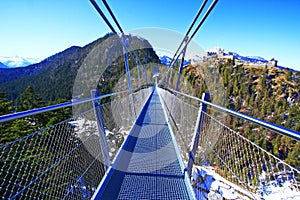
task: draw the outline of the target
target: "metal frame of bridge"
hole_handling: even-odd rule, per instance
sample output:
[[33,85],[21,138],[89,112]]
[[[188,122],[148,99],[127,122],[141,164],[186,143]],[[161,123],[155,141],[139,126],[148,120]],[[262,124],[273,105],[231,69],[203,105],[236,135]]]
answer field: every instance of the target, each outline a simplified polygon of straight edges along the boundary
[[[176,140],[167,116],[167,112],[155,85],[153,92],[146,102],[131,129],[129,134],[112,163],[108,167],[104,176],[93,196],[94,199],[112,199],[135,198],[158,199],[168,199],[173,198],[178,199],[193,199],[195,198],[188,174],[189,169],[183,162],[182,158],[177,146]],[[202,103],[241,118],[260,125],[263,123],[265,127],[271,130],[275,130],[279,133],[290,137],[291,135],[299,141],[300,139],[300,134],[294,131],[283,128],[245,115],[216,105],[201,99],[187,95],[177,91],[177,93],[196,100]],[[130,93],[127,91],[123,91],[117,93],[104,95],[83,100],[51,106],[43,108],[8,115],[0,117],[0,122],[4,122],[26,116],[29,116],[75,105],[96,101],[103,98],[120,94]],[[37,177],[35,182],[31,182],[20,191],[13,195],[15,198],[20,196],[24,192],[42,179],[45,174],[51,171],[48,169]],[[75,191],[69,190],[65,196],[72,195]],[[19,141],[25,140],[29,137],[19,139]],[[0,189],[5,189],[3,184]],[[100,130],[99,135],[104,134]],[[105,147],[101,144],[101,148]]]

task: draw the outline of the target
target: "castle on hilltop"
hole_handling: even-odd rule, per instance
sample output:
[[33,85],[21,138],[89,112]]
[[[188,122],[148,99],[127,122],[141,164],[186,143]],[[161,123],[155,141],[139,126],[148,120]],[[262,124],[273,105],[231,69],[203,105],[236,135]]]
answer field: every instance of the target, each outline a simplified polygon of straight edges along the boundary
[[236,53],[228,51],[225,51],[224,49],[217,47],[216,47],[207,51],[203,58],[204,61],[211,58],[215,59],[219,62],[223,62],[230,59],[235,61],[236,64],[261,66],[264,67],[264,66],[271,67],[277,67],[277,63],[278,61],[273,58],[270,60],[269,61],[264,59],[260,57],[256,57],[242,56]]

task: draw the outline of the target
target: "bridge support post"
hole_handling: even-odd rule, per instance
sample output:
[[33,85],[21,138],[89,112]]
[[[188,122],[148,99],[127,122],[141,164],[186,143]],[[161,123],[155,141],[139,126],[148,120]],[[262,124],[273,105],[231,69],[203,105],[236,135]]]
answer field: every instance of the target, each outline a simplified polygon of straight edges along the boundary
[[[103,156],[103,162],[105,170],[107,170],[110,165],[110,161],[108,145],[106,135],[103,118],[101,106],[101,100],[93,100],[93,106],[95,117],[97,122],[97,126],[98,130],[100,143],[101,147],[101,152]],[[92,98],[95,98],[99,96],[98,94],[98,90],[97,89],[93,89],[92,91],[91,89],[91,94]]]
[[[196,123],[195,127],[194,132],[191,149],[190,149],[188,162],[187,167],[187,172],[189,176],[190,177],[191,177],[193,164],[194,164],[196,152],[198,147],[201,136],[201,133],[203,125],[204,115],[203,117],[203,112],[206,112],[207,108],[207,105],[202,103],[199,109]],[[208,101],[210,96],[209,93],[203,93],[202,96],[202,100],[207,101]]]
[[124,35],[122,35],[121,38],[123,45],[123,50],[125,62],[125,68],[127,76],[128,85],[130,96],[130,100],[132,115],[132,119],[135,119],[136,117],[135,108],[134,108],[133,91],[131,82],[130,71],[128,59],[128,56],[127,51],[128,47],[125,37],[124,39]]

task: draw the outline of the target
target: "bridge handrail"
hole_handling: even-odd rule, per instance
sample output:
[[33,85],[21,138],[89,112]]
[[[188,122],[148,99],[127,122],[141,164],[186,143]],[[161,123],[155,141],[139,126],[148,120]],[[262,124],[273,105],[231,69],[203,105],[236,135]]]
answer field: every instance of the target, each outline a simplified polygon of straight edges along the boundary
[[[95,98],[88,98],[80,100],[75,100],[68,102],[43,107],[25,111],[19,112],[14,113],[1,116],[0,117],[0,123],[17,119],[29,116],[43,113],[59,109],[74,106],[72,105],[76,105],[94,101],[97,100],[101,100],[101,99],[117,95],[127,93],[129,93],[129,90],[123,90],[121,91],[120,91],[108,94],[101,95]],[[142,87],[138,88],[133,89],[134,92],[139,90],[140,89],[144,88]]]
[[289,137],[298,141],[300,141],[300,133],[298,132],[284,127],[268,122],[255,118],[239,112],[225,108],[223,107],[201,99],[175,90],[170,88],[166,88],[175,94],[176,93],[181,95],[195,100],[205,104],[213,107],[221,111],[229,114],[236,117],[249,121],[265,128],[285,136]]

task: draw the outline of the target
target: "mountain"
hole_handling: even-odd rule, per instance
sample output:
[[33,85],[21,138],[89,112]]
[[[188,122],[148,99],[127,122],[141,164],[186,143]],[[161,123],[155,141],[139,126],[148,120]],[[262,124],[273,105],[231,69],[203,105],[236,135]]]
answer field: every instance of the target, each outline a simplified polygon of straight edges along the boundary
[[[195,92],[196,96],[201,97],[203,92],[210,92],[212,102],[218,102],[219,97],[223,97],[222,103],[228,108],[262,120],[300,132],[300,72],[280,68],[272,66],[265,66],[248,63],[240,64],[236,65],[236,60],[214,57],[204,62],[188,66],[182,71],[185,78],[191,85]],[[253,124],[242,121],[234,120],[230,117],[225,117],[224,122],[226,125],[260,146],[271,152],[275,155],[279,155],[279,148],[281,144],[285,144],[288,148],[284,158],[285,161],[300,170],[300,159],[296,156],[300,155],[300,143],[295,143],[295,141],[287,138],[268,130],[257,128]],[[267,140],[271,142],[273,146],[268,149],[266,144]],[[211,80],[217,83],[217,87],[211,87]],[[185,89],[182,83],[181,91]],[[220,82],[216,82],[218,76]],[[215,62],[215,66],[210,64]],[[219,90],[214,89],[219,87]]]
[[[101,56],[103,57],[100,59],[110,59],[108,54],[107,58],[102,56],[109,48],[109,44],[103,43],[111,34],[107,34],[107,35],[92,42],[83,47],[73,46],[65,50],[47,58],[39,63],[33,64],[26,67],[12,68],[0,68],[0,91],[6,93],[7,99],[15,102],[21,93],[24,92],[27,86],[32,86],[37,94],[46,102],[54,101],[61,99],[71,100],[73,90],[73,86],[78,70],[82,65],[85,59],[90,52],[94,53],[96,48],[97,57]],[[112,69],[104,75],[107,76],[102,78],[106,83],[110,80],[118,80],[114,73],[119,74],[114,71],[126,74],[121,71],[125,69],[123,56],[114,63],[111,63]],[[145,56],[139,60],[144,60],[144,62],[159,62],[157,56],[152,48],[144,48],[146,49],[136,50],[138,57]],[[129,40],[134,44],[141,43],[145,46],[151,46],[148,41],[139,39],[138,37],[132,36],[126,36],[128,42]],[[102,88],[108,89],[115,83],[108,84],[103,84]],[[129,62],[133,62],[132,58]]]
[[[225,179],[216,172],[214,167],[208,166],[194,166],[193,169],[192,177],[191,177],[197,199],[249,199],[249,194],[243,189],[239,186],[231,182],[227,179]],[[258,190],[263,197],[263,199],[300,199],[300,193],[292,189],[288,180],[285,180],[280,183],[280,186],[275,180],[270,182],[262,181],[261,182],[258,188]]]
[[[259,56],[244,56],[237,54],[239,53],[232,52],[228,52],[224,54],[227,55],[233,55],[234,58],[241,61],[248,62],[255,64],[262,64],[264,65],[268,63],[269,61],[264,58],[263,58]],[[298,72],[298,71],[291,68],[280,66],[276,65],[277,68],[284,70],[289,70],[293,72]]]
[[169,57],[165,55],[161,56],[159,56],[159,58],[162,64],[167,65],[165,66],[169,66],[171,64],[172,58]]
[[8,68],[8,66],[7,66],[1,62],[0,63],[0,68]]
[[35,58],[25,58],[18,56],[11,56],[13,57],[5,56],[0,56],[0,62],[1,62],[6,65],[6,66],[11,68],[22,67],[37,63],[41,61],[41,59]]
[[233,52],[230,52],[227,54],[232,55],[233,55],[235,59],[236,59],[249,62],[256,63],[260,62],[262,63],[266,63],[269,61],[259,56],[242,56],[237,53]]
[[[168,56],[160,54],[158,54],[159,58],[159,59],[163,65],[169,66],[171,64],[172,58],[171,58]],[[189,64],[190,64],[190,62],[185,60],[184,62],[184,66],[185,66]]]
[[[226,51],[223,49],[216,47],[213,48],[206,51],[208,55],[204,55],[204,57],[218,57],[229,56],[233,56],[233,58],[244,62],[257,63],[268,63],[269,61],[259,56],[243,56],[235,52],[227,51]],[[184,65],[186,65],[191,64],[203,61],[203,56],[195,55],[189,55],[188,62],[186,59]],[[158,53],[159,58],[162,64],[169,66],[172,60],[172,58],[162,53]]]

